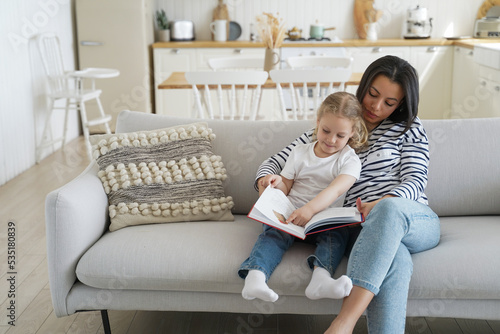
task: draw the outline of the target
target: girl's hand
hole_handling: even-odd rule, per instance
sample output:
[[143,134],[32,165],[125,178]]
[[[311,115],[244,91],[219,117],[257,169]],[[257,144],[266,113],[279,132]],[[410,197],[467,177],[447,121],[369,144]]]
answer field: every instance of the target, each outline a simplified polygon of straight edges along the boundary
[[363,203],[360,198],[358,198],[357,197],[356,204],[358,211],[364,216],[365,220],[366,218],[372,209],[378,201],[370,202],[365,202]]
[[314,212],[305,205],[305,206],[302,207],[293,211],[291,215],[288,218],[286,222],[288,223],[292,223],[299,226],[304,226],[307,224],[314,214]]

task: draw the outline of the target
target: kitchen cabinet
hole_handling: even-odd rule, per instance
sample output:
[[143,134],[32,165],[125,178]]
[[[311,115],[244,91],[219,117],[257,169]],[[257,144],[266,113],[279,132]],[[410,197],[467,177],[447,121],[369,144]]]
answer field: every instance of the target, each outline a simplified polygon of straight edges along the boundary
[[474,62],[472,49],[454,46],[453,74],[452,85],[451,112],[450,118],[455,118],[455,119],[476,117],[477,111],[481,108],[486,105],[488,99],[490,94],[486,91],[486,81],[480,81],[479,74],[479,65]]
[[154,51],[154,70],[155,92],[155,112],[161,114],[167,114],[172,116],[185,117],[191,116],[193,96],[191,90],[170,90],[158,89],[158,85],[165,80],[175,71],[188,71],[195,70],[196,58],[196,49],[186,48],[156,48]]
[[469,116],[470,118],[479,117],[481,118],[486,117],[500,117],[500,113],[498,106],[500,103],[500,70],[482,65],[479,65],[479,84],[474,91],[474,95],[469,98],[468,103],[465,103],[466,109],[466,117]]
[[208,60],[214,58],[237,57],[259,57],[264,58],[265,52],[265,48],[197,48],[196,51],[196,70],[206,70],[210,69],[208,65]]
[[410,56],[410,47],[404,47],[379,46],[374,47],[351,47],[347,48],[349,55],[353,58],[353,62],[352,71],[361,73],[365,71],[368,66],[375,60],[384,56],[388,55],[392,55],[397,56],[404,59],[409,60]]
[[412,46],[411,51],[410,62],[418,72],[420,88],[419,117],[423,119],[441,119],[450,117],[450,111],[451,91],[453,67],[453,49],[447,46]]

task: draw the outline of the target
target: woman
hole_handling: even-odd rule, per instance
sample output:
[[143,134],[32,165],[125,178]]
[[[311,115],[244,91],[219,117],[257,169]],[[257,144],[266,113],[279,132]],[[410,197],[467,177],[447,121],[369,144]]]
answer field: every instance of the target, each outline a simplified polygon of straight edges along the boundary
[[[364,121],[369,132],[368,146],[358,153],[362,164],[362,171],[359,179],[347,193],[344,206],[356,206],[366,217],[361,229],[350,229],[351,244],[355,241],[349,256],[347,273],[354,285],[350,295],[345,298],[340,312],[325,333],[351,333],[357,321],[366,309],[369,333],[404,333],[408,290],[413,267],[410,254],[423,251],[434,247],[439,243],[440,231],[439,217],[427,206],[427,198],[423,192],[427,182],[427,169],[429,160],[428,141],[422,125],[417,116],[419,86],[417,72],[407,61],[394,56],[386,56],[374,61],[363,74],[356,96],[361,103]],[[256,185],[261,188],[262,177],[270,173],[278,174],[284,164],[292,147],[311,141],[312,131],[308,131],[283,150],[263,163],[259,168]]]

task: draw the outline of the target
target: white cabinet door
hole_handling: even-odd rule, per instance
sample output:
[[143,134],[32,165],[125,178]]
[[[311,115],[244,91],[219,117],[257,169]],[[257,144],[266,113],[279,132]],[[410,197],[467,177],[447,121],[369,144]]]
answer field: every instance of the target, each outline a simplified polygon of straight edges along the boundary
[[198,48],[197,51],[196,66],[196,70],[210,69],[208,64],[208,60],[212,58],[239,57],[260,57],[264,58],[265,54],[265,48]]
[[410,47],[352,47],[348,49],[348,53],[353,59],[353,63],[352,68],[353,72],[364,72],[369,65],[375,60],[384,56],[389,55],[394,55],[409,61],[410,55]]
[[188,117],[192,115],[192,94],[191,90],[187,90],[173,89],[169,90],[163,89],[158,89],[158,85],[169,77],[171,73],[176,71],[183,72],[193,70],[196,57],[196,49],[188,48],[171,49],[169,48],[156,48],[154,51],[154,69],[155,73],[154,77],[155,85],[155,113],[181,117]]
[[[466,104],[469,108],[465,110],[470,118],[500,117],[500,111],[499,107],[500,101],[500,70],[482,65],[478,65],[479,69],[478,74],[478,78],[479,84],[476,88],[473,95],[468,100],[469,105]],[[475,101],[478,104],[474,104]]]
[[461,47],[454,47],[453,75],[452,84],[451,117],[456,119],[476,117],[477,111],[486,108],[490,100],[491,94],[486,91],[486,81],[480,81],[479,74],[479,65],[473,61],[473,50]]
[[410,62],[416,69],[419,75],[420,87],[419,117],[422,119],[441,119],[450,117],[451,87],[451,82],[453,66],[453,51],[451,47],[445,46],[416,46],[411,48],[411,58]]

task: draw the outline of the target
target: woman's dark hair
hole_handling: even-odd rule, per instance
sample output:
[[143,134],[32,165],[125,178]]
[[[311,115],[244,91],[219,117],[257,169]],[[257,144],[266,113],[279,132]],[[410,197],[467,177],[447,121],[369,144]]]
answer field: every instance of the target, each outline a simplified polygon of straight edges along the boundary
[[400,105],[388,118],[396,123],[405,122],[405,128],[403,133],[410,129],[418,113],[419,93],[419,84],[418,75],[414,67],[405,60],[398,57],[389,55],[380,58],[371,63],[365,71],[358,87],[356,94],[357,98],[361,103],[368,91],[372,82],[377,76],[382,75],[386,77],[392,82],[399,84],[404,93],[404,97]]

